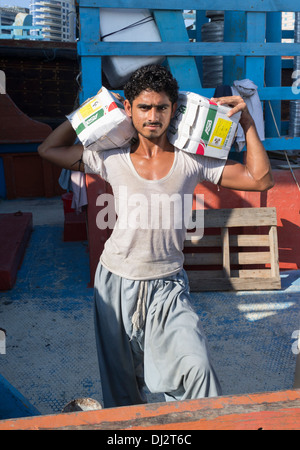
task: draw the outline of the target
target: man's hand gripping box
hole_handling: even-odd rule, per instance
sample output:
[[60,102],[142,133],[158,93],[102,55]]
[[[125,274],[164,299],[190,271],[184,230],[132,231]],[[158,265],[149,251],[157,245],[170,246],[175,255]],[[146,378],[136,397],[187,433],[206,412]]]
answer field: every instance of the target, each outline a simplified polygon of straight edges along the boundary
[[178,148],[191,153],[198,154],[221,159],[227,159],[227,158],[235,137],[240,116],[240,112],[235,114],[229,118],[227,115],[231,108],[223,105],[218,105],[207,98],[191,92],[180,92],[177,104],[177,109],[168,129],[168,137],[170,142]]
[[70,122],[82,144],[89,150],[100,151],[116,148],[125,147],[135,141],[137,137],[136,131],[133,126],[131,120],[125,112],[122,102],[109,92],[106,88],[102,87],[95,97],[89,99],[76,110],[66,117]]

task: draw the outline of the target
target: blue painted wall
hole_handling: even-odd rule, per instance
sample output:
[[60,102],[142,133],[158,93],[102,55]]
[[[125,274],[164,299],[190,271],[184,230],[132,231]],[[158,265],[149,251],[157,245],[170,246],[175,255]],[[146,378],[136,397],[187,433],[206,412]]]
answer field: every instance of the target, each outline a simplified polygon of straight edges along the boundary
[[[234,80],[246,78],[251,79],[257,85],[260,98],[266,105],[266,139],[264,143],[267,150],[300,150],[300,136],[287,139],[286,131],[289,127],[281,125],[280,104],[281,100],[298,100],[299,95],[292,92],[291,87],[281,86],[281,70],[285,61],[282,56],[300,56],[300,43],[281,43],[281,11],[300,11],[300,3],[293,0],[246,0],[237,2],[236,0],[214,0],[214,10],[225,10],[225,21],[224,42],[212,43],[201,42],[200,26],[205,22],[205,11],[211,9],[211,0],[172,0],[172,11],[168,0],[140,0],[138,7],[152,10],[163,42],[147,43],[138,42],[100,42],[100,7],[111,8],[137,8],[136,0],[78,0],[79,6],[81,35],[78,44],[78,52],[81,62],[82,88],[80,96],[81,102],[94,95],[102,85],[102,75],[101,64],[103,56],[120,55],[137,57],[145,55],[165,55],[170,69],[177,79],[182,90],[191,90],[207,97],[213,96],[214,89],[201,88],[202,69],[201,64],[201,55],[222,55],[224,59],[224,84],[231,84]],[[196,9],[196,29],[193,33],[194,42],[190,42],[182,18],[182,10]],[[270,103],[277,123],[277,129],[270,108]]]

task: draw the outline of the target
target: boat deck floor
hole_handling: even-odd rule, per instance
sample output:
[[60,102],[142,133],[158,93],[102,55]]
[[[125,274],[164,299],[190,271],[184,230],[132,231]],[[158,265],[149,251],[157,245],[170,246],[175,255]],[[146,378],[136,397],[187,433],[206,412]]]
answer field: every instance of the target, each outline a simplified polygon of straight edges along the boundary
[[[6,353],[0,355],[0,373],[43,414],[59,413],[65,404],[77,397],[91,397],[101,402],[101,382],[98,370],[93,324],[93,291],[89,286],[89,257],[87,241],[63,242],[63,206],[60,198],[48,199],[0,200],[0,213],[21,211],[33,213],[33,230],[14,287],[10,290],[0,292],[0,327],[6,330]],[[225,395],[245,394],[293,389],[296,357],[292,347],[296,339],[292,336],[300,327],[300,271],[282,272],[282,289],[278,291],[202,292],[192,294],[193,305],[200,317],[209,342],[211,356]],[[148,394],[149,402],[163,402],[163,395]]]

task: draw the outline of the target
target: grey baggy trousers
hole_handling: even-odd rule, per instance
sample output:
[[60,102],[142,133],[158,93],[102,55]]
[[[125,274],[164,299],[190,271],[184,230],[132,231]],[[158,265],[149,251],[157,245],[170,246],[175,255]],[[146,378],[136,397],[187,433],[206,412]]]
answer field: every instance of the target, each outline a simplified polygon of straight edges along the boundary
[[144,385],[153,393],[164,393],[166,400],[182,400],[221,395],[221,389],[216,375],[209,358],[206,340],[198,316],[191,307],[187,275],[184,270],[175,275],[155,280],[141,281],[130,280],[111,273],[99,263],[95,276],[94,302],[95,308],[95,333],[103,395],[104,408],[145,403],[146,399],[143,389]]

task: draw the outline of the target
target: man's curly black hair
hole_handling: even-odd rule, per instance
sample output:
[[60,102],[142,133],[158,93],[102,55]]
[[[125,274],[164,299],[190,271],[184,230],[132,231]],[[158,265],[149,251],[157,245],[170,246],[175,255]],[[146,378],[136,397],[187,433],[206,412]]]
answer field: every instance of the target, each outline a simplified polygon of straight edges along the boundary
[[124,87],[124,94],[126,99],[132,104],[133,100],[143,91],[145,90],[157,92],[165,92],[169,98],[172,104],[176,103],[178,96],[178,84],[176,80],[166,68],[160,65],[147,65],[136,70],[132,75]]

